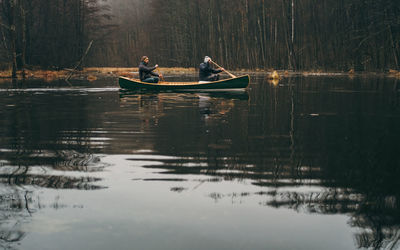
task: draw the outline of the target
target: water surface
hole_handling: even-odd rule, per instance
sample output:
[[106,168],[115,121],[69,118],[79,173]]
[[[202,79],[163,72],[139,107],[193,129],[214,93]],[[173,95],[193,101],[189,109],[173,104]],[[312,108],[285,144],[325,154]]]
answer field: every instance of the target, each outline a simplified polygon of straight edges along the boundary
[[245,92],[126,92],[119,89],[115,79],[90,82],[40,82],[0,83],[0,247],[15,249],[316,249],[399,248],[400,230],[400,167],[400,114],[399,81],[391,78],[375,77],[296,77],[283,79],[278,83],[270,83],[261,76],[252,75],[250,87]]

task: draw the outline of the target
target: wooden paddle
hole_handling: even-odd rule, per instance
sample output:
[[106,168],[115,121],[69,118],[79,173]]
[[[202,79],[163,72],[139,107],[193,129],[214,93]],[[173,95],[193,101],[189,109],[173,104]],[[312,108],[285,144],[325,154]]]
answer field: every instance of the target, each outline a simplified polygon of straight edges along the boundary
[[164,77],[162,73],[160,71],[158,67],[156,69],[157,73],[158,71],[159,77],[159,82],[164,81]]
[[[226,72],[230,77],[235,78],[236,78],[236,76],[226,70],[223,71]],[[211,62],[215,65],[220,68],[222,68],[222,67],[218,65],[218,64],[211,60],[209,61]]]

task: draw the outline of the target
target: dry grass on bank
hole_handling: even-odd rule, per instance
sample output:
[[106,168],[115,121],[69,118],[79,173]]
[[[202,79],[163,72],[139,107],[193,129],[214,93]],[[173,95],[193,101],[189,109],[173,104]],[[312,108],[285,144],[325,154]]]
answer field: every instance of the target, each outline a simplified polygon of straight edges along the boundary
[[[64,78],[69,74],[69,72],[65,70],[58,71],[44,70],[25,70],[25,74],[26,78],[31,79],[39,79],[52,80]],[[10,78],[12,77],[12,73],[11,69],[6,71],[1,71],[0,74],[0,78]],[[22,71],[17,71],[17,76],[18,78],[22,78]]]
[[[135,78],[138,78],[138,71],[137,67],[89,67],[84,69],[81,71],[73,71],[71,79],[85,79],[92,81],[99,78],[123,76]],[[231,72],[237,75],[248,73],[265,74],[267,79],[279,79],[283,77],[288,77],[292,75],[314,76],[339,75],[347,75],[352,76],[356,73],[352,70],[347,72],[337,73],[332,73],[320,71],[311,71],[295,72],[284,70],[286,71],[276,71],[272,69],[257,69],[259,70],[252,71],[240,70]],[[25,71],[27,79],[41,79],[47,81],[51,81],[61,79],[66,79],[71,74],[72,70],[70,69],[63,70],[27,70]],[[166,76],[171,75],[180,75],[197,74],[197,69],[191,68],[174,67],[172,68],[159,68],[155,71],[161,73]],[[6,79],[11,77],[12,73],[11,70],[0,71],[0,78]],[[390,70],[386,75],[400,79],[400,72],[396,70]],[[22,71],[17,72],[18,78],[22,78]]]
[[12,74],[12,71],[10,70],[3,70],[5,71],[0,71],[0,78],[10,78]]
[[400,79],[400,71],[395,70],[391,69],[389,71],[389,76],[393,77],[398,78]]
[[[72,78],[85,78],[88,80],[96,80],[97,78],[108,77],[116,77],[121,76],[134,77],[138,77],[138,71],[137,67],[128,68],[124,67],[89,67],[84,69],[81,71],[73,71]],[[71,74],[72,70],[70,68],[65,70],[25,70],[26,78],[31,79],[42,79],[48,81],[67,78]],[[177,68],[158,68],[156,72],[160,72],[165,75],[193,74],[197,71],[193,68]],[[0,72],[0,78],[12,78],[12,70],[5,70]],[[22,78],[22,72],[18,70],[17,74],[18,78]]]

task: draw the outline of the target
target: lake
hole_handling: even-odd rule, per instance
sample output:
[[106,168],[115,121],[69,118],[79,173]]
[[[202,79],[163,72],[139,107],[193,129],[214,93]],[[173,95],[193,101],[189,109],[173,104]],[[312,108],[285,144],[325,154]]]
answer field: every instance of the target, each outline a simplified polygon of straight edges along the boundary
[[94,81],[50,82],[36,81],[13,83],[0,82],[0,248],[21,249],[228,249],[333,249],[381,248],[400,249],[400,80],[378,76],[302,76],[285,78],[278,82],[268,82],[262,75],[252,74],[249,89],[240,92],[126,92],[119,89],[116,78]]

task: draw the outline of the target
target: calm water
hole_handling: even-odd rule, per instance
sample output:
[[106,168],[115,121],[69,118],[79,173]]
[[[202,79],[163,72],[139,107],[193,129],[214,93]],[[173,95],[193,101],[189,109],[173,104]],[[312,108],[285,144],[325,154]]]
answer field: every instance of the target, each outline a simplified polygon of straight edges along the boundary
[[0,248],[23,249],[271,249],[342,249],[375,248],[400,249],[400,80],[379,77],[316,77],[284,79],[277,84],[269,83],[260,76],[253,76],[250,88],[244,92],[214,92],[148,93],[120,92],[115,79],[92,82],[73,82],[71,86],[61,82],[0,83]]

